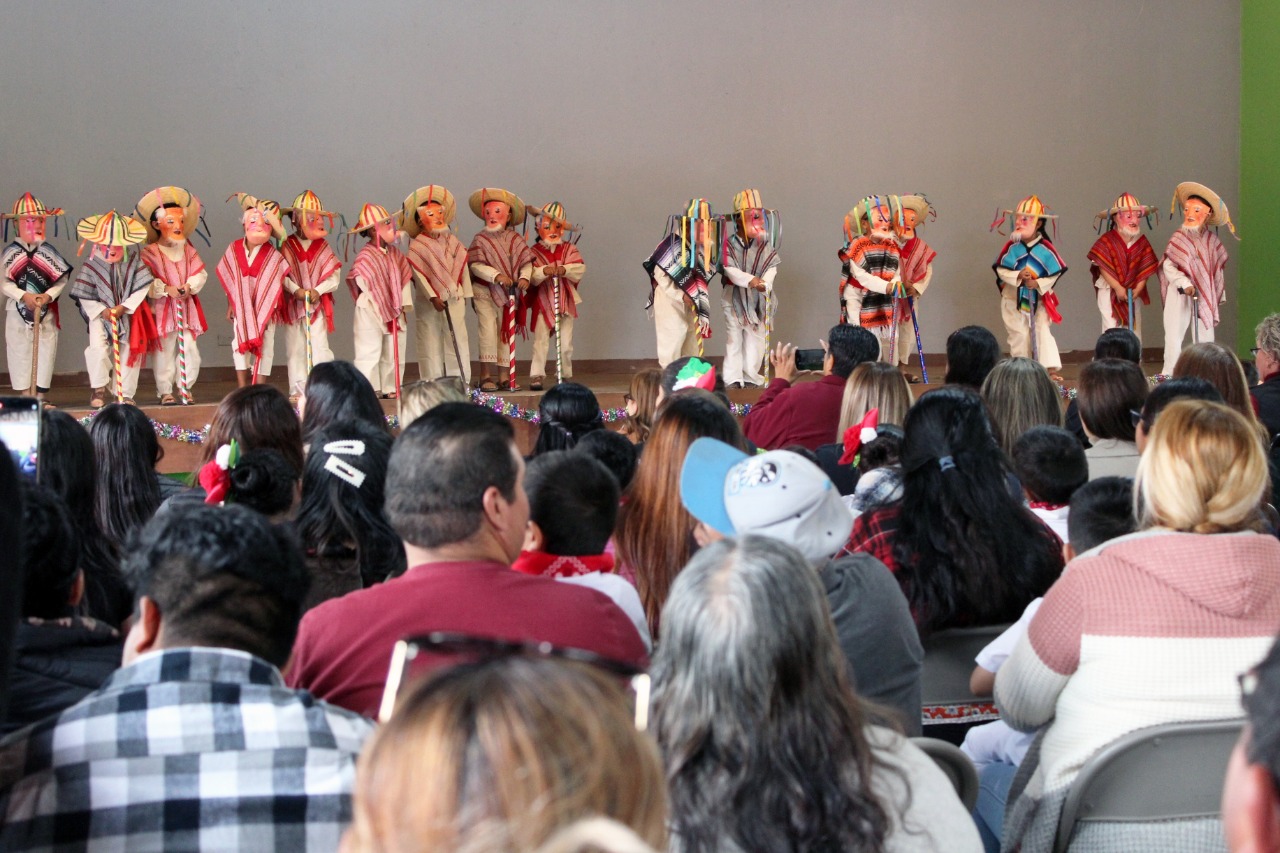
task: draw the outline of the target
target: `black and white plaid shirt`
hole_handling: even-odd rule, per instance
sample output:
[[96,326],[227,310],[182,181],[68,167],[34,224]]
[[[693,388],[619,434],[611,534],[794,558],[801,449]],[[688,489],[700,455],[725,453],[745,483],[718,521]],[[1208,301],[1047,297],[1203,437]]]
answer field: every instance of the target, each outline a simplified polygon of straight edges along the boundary
[[276,667],[250,654],[226,649],[186,648],[151,653],[115,673],[101,688],[64,712],[0,741],[0,850],[237,851],[335,851],[350,818],[356,754],[374,726],[369,720],[287,687]]

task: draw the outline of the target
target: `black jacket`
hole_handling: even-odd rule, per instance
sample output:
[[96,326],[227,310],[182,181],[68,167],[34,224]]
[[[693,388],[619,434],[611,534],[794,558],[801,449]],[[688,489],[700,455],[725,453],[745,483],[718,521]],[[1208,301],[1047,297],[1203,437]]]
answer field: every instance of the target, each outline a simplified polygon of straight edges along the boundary
[[117,631],[104,623],[83,616],[56,620],[26,619],[18,625],[16,641],[16,658],[11,680],[8,714],[0,726],[0,735],[12,732],[66,709],[99,687],[121,665],[122,639]]

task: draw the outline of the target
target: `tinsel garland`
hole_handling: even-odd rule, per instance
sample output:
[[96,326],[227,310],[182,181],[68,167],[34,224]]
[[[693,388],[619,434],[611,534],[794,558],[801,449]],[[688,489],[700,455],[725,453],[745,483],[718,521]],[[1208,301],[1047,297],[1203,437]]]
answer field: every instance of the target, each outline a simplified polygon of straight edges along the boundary
[[[1063,384],[1056,383],[1060,397],[1065,400],[1076,400],[1078,392],[1076,387],[1068,388]],[[1163,374],[1156,374],[1148,378],[1148,383],[1153,387],[1173,377]]]

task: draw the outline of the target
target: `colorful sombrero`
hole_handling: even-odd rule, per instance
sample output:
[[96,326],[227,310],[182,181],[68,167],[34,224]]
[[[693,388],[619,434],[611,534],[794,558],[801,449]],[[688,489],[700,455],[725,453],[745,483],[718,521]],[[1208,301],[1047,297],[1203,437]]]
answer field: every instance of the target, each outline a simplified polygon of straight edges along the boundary
[[1011,221],[1018,216],[1031,216],[1041,220],[1056,220],[1058,216],[1050,212],[1049,208],[1040,200],[1038,196],[1033,194],[1021,200],[1013,210],[1007,209],[998,211],[990,226],[989,230],[995,230],[998,226],[1002,226],[1007,220]]
[[1206,225],[1213,227],[1224,225],[1228,227],[1233,236],[1237,236],[1226,203],[1219,195],[1200,183],[1194,182],[1181,182],[1175,189],[1171,213],[1176,215],[1181,209],[1189,196],[1197,196],[1205,200],[1209,204],[1211,211],[1210,215],[1206,221]]
[[846,239],[852,242],[855,237],[863,236],[862,222],[866,220],[872,207],[885,207],[890,211],[891,219],[896,219],[894,212],[896,202],[893,197],[886,195],[873,195],[862,198],[845,217],[844,228]]
[[140,244],[147,240],[147,230],[139,220],[113,211],[83,218],[77,223],[77,233],[81,240],[104,246],[121,247]]
[[48,208],[38,199],[29,192],[26,192],[15,202],[11,213],[2,214],[4,219],[16,219],[33,216],[46,218],[61,216],[65,211],[61,208]]
[[237,192],[228,197],[229,202],[233,197],[240,203],[242,210],[247,211],[254,208],[261,210],[272,230],[273,235],[282,242],[286,237],[280,217],[281,209],[278,203],[269,199],[260,199],[250,194],[242,192]]
[[456,214],[456,202],[452,193],[442,186],[433,184],[418,188],[405,199],[399,217],[399,227],[407,233],[411,238],[417,236],[422,230],[416,215],[417,209],[433,201],[443,206],[446,226],[452,225]]
[[507,203],[512,210],[508,226],[513,227],[524,222],[526,215],[526,208],[524,202],[516,195],[504,189],[486,187],[473,192],[469,200],[469,205],[473,213],[479,218],[483,219],[483,205],[490,201],[501,201]]
[[355,227],[348,233],[353,234],[368,230],[376,225],[393,219],[393,214],[389,213],[385,207],[375,204],[364,204],[362,208]]
[[1097,228],[1101,230],[1102,223],[1110,221],[1115,214],[1126,211],[1136,211],[1147,220],[1148,227],[1152,227],[1151,216],[1155,215],[1158,221],[1157,208],[1153,205],[1143,205],[1134,194],[1125,192],[1118,197],[1110,208],[1099,212],[1095,217]]
[[758,189],[748,188],[736,193],[733,200],[733,217],[741,223],[745,232],[745,214],[752,210],[761,210],[764,218],[768,242],[776,247],[780,237],[780,218],[776,210],[766,208],[763,204],[761,195]]
[[183,188],[175,186],[163,186],[151,190],[141,198],[135,207],[135,214],[147,230],[147,242],[155,242],[160,238],[152,223],[152,216],[157,209],[169,204],[179,205],[184,211],[184,227],[187,233],[194,233],[202,215],[202,206],[198,197]]
[[569,221],[561,203],[554,201],[542,207],[528,205],[529,214],[539,219],[545,217],[562,224],[566,231],[577,231],[580,227]]
[[296,212],[303,212],[316,213],[331,218],[336,217],[336,213],[324,209],[321,201],[315,193],[308,189],[296,196],[290,206],[281,208],[282,213],[291,215]]

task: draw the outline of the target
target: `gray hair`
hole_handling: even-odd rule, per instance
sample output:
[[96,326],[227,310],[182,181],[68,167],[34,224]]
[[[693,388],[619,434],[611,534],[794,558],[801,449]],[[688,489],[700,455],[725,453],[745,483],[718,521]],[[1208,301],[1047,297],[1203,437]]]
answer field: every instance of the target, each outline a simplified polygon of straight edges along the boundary
[[1280,313],[1272,313],[1263,319],[1257,326],[1255,331],[1257,346],[1266,352],[1274,359],[1280,360]]

